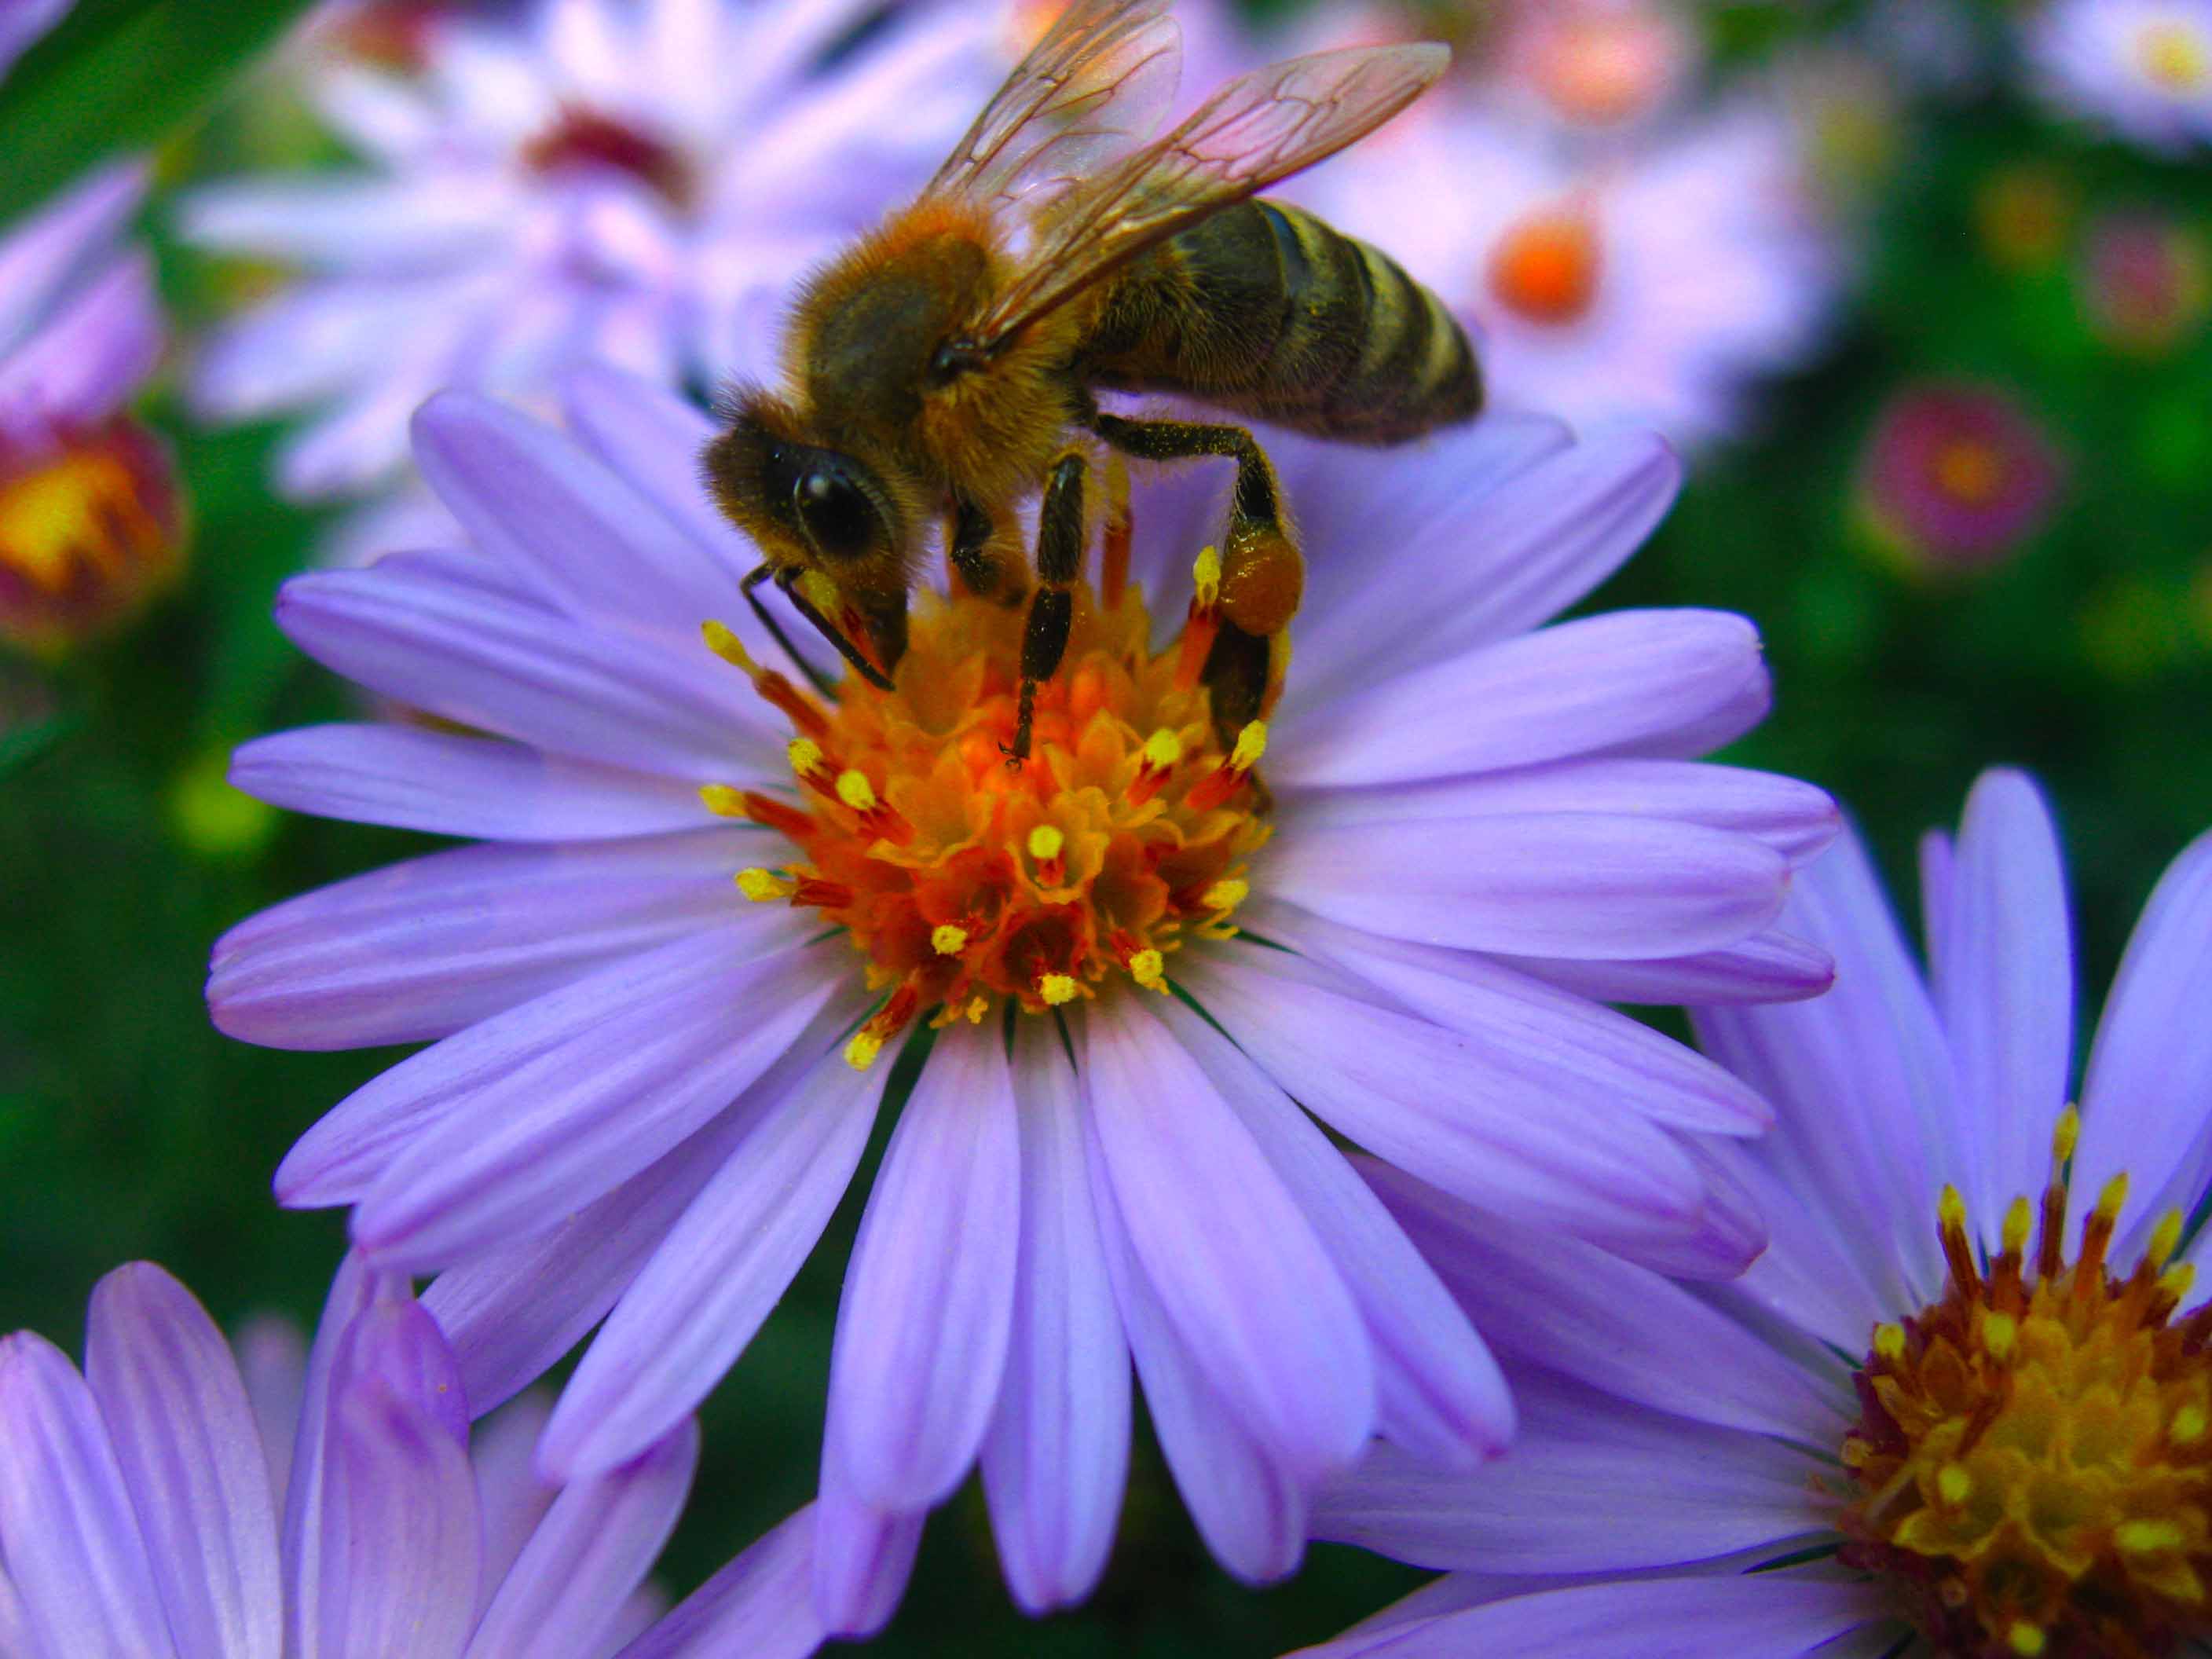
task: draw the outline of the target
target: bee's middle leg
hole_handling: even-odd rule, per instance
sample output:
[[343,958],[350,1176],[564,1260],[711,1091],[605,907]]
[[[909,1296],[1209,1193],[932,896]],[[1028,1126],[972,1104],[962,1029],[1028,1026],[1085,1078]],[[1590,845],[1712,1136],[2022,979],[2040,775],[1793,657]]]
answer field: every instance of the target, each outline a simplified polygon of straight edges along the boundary
[[947,542],[947,559],[963,586],[974,595],[1012,605],[1021,603],[1029,591],[1017,546],[1009,546],[1007,537],[983,507],[963,497],[955,502]]
[[1072,624],[1073,587],[1080,574],[1085,538],[1084,484],[1088,462],[1081,451],[1070,449],[1057,456],[1049,468],[1040,514],[1036,562],[1038,584],[1030,596],[1022,647],[1017,720],[1013,741],[1006,749],[1009,767],[1019,767],[1031,751],[1034,702],[1038,685],[1058,670],[1068,641]]

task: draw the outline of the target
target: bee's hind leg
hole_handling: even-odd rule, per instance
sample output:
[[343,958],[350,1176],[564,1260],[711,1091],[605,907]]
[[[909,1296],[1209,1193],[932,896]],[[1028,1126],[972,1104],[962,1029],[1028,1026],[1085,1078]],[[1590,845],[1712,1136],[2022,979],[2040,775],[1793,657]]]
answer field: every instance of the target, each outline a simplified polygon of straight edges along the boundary
[[1279,694],[1288,657],[1287,628],[1302,597],[1304,568],[1272,465],[1249,432],[1234,426],[1165,421],[1136,421],[1101,413],[1093,428],[1112,448],[1139,459],[1161,461],[1209,455],[1231,457],[1237,465],[1228,528],[1222,550],[1218,629],[1208,649],[1200,677],[1208,689],[1216,730],[1224,742],[1231,742],[1246,724],[1267,714]]
[[1008,766],[1020,768],[1030,752],[1035,700],[1038,685],[1058,670],[1072,630],[1073,586],[1080,574],[1085,538],[1084,482],[1088,463],[1081,451],[1068,450],[1057,456],[1049,468],[1040,515],[1036,560],[1038,584],[1030,599],[1021,653],[1017,722],[1012,743],[1006,747]]

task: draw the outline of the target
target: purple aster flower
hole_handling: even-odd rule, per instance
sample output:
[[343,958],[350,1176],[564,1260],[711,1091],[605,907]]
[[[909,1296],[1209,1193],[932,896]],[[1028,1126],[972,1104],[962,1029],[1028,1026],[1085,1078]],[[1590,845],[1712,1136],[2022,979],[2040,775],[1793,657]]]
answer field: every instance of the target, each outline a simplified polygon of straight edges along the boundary
[[2112,129],[2134,144],[2176,155],[2212,139],[2212,0],[2053,0],[2028,21],[2024,46],[2040,90],[2056,106]]
[[1790,1008],[1707,1008],[1693,1015],[1705,1048],[1775,1103],[1779,1127],[1763,1141],[1717,1152],[1769,1220],[1769,1249],[1736,1285],[1689,1287],[1575,1242],[1534,1242],[1382,1165],[1369,1176],[1504,1358],[1522,1407],[1522,1433],[1508,1456],[1469,1478],[1425,1470],[1387,1446],[1318,1505],[1316,1530],[1451,1574],[1314,1655],[1674,1656],[1931,1655],[1948,1659],[2100,1659],[2166,1654],[2212,1634],[2212,1305],[2179,1311],[2212,1237],[2183,1240],[2212,1172],[2212,1030],[2202,1007],[2212,951],[2212,834],[2197,838],[2165,873],[2137,925],[2088,1054],[2078,1112],[2070,1105],[2076,989],[2061,855],[2049,811],[2026,776],[1997,770],[1973,788],[1957,840],[1932,834],[1922,848],[1929,974],[1916,966],[1863,848],[1850,839],[1802,873],[1784,916],[1835,953],[1837,988]]
[[2164,356],[2195,337],[2212,306],[2212,260],[2201,234],[2170,213],[2152,210],[2133,210],[2101,215],[2087,226],[2077,281],[2083,305],[2096,334],[2118,350],[2143,357]]
[[[276,1183],[289,1206],[353,1205],[355,1237],[382,1266],[444,1272],[427,1293],[479,1401],[516,1390],[605,1318],[547,1431],[544,1467],[574,1479],[635,1457],[714,1388],[782,1294],[852,1178],[881,1101],[885,1047],[937,1028],[869,1201],[838,1316],[823,1467],[816,1594],[833,1631],[870,1629],[894,1606],[923,1516],[980,1461],[1008,1580],[1032,1610],[1079,1601],[1103,1570],[1123,1484],[1133,1356],[1170,1466],[1212,1549],[1248,1580],[1281,1576],[1299,1560],[1306,1494],[1376,1434],[1460,1465],[1503,1443],[1512,1414],[1483,1346],[1312,1117],[1498,1215],[1692,1275],[1729,1276],[1758,1251],[1758,1229],[1708,1147],[1765,1126],[1765,1105],[1717,1068],[1591,999],[1695,1001],[1811,995],[1827,983],[1826,957],[1771,928],[1793,866],[1832,835],[1832,804],[1800,783],[1692,761],[1761,718],[1769,687],[1751,626],[1712,611],[1632,611],[1538,627],[1616,568],[1667,508],[1680,469],[1656,439],[1576,442],[1555,423],[1498,419],[1387,455],[1282,437],[1273,448],[1313,562],[1290,694],[1273,726],[1217,737],[1196,676],[1211,629],[1227,468],[1176,473],[1137,494],[1133,553],[1107,551],[1061,671],[1040,693],[1030,765],[1008,770],[1022,617],[981,599],[923,597],[893,690],[807,690],[775,670],[735,585],[758,556],[713,510],[692,469],[709,422],[642,381],[592,370],[571,386],[572,439],[483,398],[445,395],[417,418],[417,458],[471,544],[295,580],[278,607],[287,633],[327,666],[467,731],[337,725],[266,738],[240,750],[234,781],[280,805],[481,840],[289,902],[219,941],[208,994],[222,1030],[277,1047],[431,1043],[341,1104],[294,1148]],[[1164,607],[1187,621],[1162,644],[1147,618]]]
[[434,389],[458,385],[547,401],[560,370],[583,360],[606,360],[668,384],[763,362],[780,303],[803,271],[928,174],[1002,72],[993,6],[905,4],[864,30],[884,9],[873,0],[535,0],[500,15],[437,14],[419,23],[422,73],[404,78],[352,59],[327,62],[308,77],[315,106],[365,162],[355,170],[229,181],[199,191],[185,205],[183,232],[203,247],[293,265],[299,276],[224,328],[198,364],[192,392],[211,419],[313,411],[276,458],[278,488],[297,500],[354,495],[402,477],[410,414]]
[[687,1419],[623,1466],[557,1492],[532,1475],[528,1454],[544,1408],[520,1401],[470,1439],[465,1391],[451,1347],[403,1281],[348,1261],[333,1285],[312,1351],[287,1328],[258,1327],[233,1352],[190,1291],[154,1263],[131,1263],[107,1275],[93,1292],[82,1375],[56,1346],[30,1331],[0,1338],[0,1650],[14,1659],[263,1659],[388,1656],[392,1659],[700,1659],[732,1653],[803,1659],[821,1640],[806,1604],[807,1522],[797,1516],[732,1563],[665,1620],[644,1577],[680,1511],[697,1455],[696,1428]]
[[0,77],[4,77],[17,58],[66,14],[75,0],[0,0]]
[[165,334],[148,254],[124,237],[144,194],[143,169],[127,164],[105,169],[73,187],[0,237],[0,637],[39,652],[53,651],[128,614],[176,574],[182,544],[182,508],[167,447],[125,410],[158,362]]
[[1994,565],[2043,526],[2055,504],[2063,476],[2059,459],[2048,437],[2011,397],[1996,388],[1970,384],[1935,382],[1909,388],[1894,396],[1878,416],[1861,465],[1859,499],[1869,526],[1885,550],[1913,566],[1969,570]]

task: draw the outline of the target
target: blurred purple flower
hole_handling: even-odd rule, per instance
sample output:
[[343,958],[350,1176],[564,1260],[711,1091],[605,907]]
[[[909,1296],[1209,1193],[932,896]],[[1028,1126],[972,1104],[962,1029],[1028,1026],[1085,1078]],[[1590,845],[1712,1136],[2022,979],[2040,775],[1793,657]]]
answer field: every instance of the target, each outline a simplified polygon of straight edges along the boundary
[[2094,220],[2087,228],[2079,279],[2084,308],[2097,335],[2116,349],[2139,356],[2160,356],[2184,343],[2199,331],[2212,304],[2212,262],[2201,234],[2167,212],[2151,209],[2110,212]]
[[1885,550],[1917,565],[1957,569],[1977,569],[1996,563],[2043,526],[2055,504],[2062,477],[2060,462],[2049,438],[2010,396],[1993,387],[1959,383],[1931,383],[1900,391],[1881,411],[1860,466],[1861,504]]
[[368,1272],[350,1258],[334,1283],[311,1352],[286,1327],[258,1327],[232,1352],[189,1291],[153,1263],[125,1265],[100,1281],[89,1304],[84,1374],[45,1338],[23,1331],[0,1340],[0,1644],[10,1659],[274,1659],[382,1656],[402,1659],[702,1659],[740,1650],[758,1659],[800,1659],[822,1639],[805,1603],[811,1518],[803,1512],[736,1560],[664,1620],[644,1577],[681,1510],[697,1455],[696,1427],[685,1419],[625,1465],[557,1492],[531,1474],[528,1455],[544,1408],[523,1401],[470,1440],[466,1396],[451,1348],[401,1279]]
[[1841,252],[1807,185],[1797,129],[1771,99],[1753,95],[1636,137],[1632,148],[1565,145],[1543,125],[1500,120],[1465,90],[1446,88],[1300,183],[1292,191],[1345,229],[1375,240],[1478,328],[1486,376],[1497,404],[1559,415],[1585,429],[1650,425],[1681,444],[1717,439],[1742,423],[1744,395],[1759,377],[1802,363],[1817,346],[1842,280]]
[[18,58],[33,44],[51,29],[70,8],[75,0],[0,0],[0,78],[4,78]]
[[765,367],[772,324],[800,273],[927,175],[1001,74],[997,7],[912,3],[885,9],[872,0],[532,0],[506,16],[441,15],[422,25],[422,73],[406,79],[354,62],[329,63],[310,78],[316,107],[368,164],[356,171],[240,179],[202,189],[184,204],[182,232],[203,247],[295,266],[301,274],[219,332],[197,367],[192,392],[204,415],[222,419],[314,411],[277,453],[278,488],[300,501],[351,495],[397,480],[406,459],[408,417],[434,390],[467,386],[548,403],[558,373],[583,360],[609,361],[666,384]]
[[77,185],[0,237],[0,637],[39,651],[55,649],[126,614],[175,574],[181,543],[182,506],[167,446],[124,412],[160,359],[165,333],[148,253],[124,238],[144,195],[143,169],[130,163],[109,167]]
[[[816,1589],[833,1631],[871,1629],[895,1606],[922,1520],[980,1458],[1009,1583],[1033,1611],[1081,1600],[1103,1570],[1123,1484],[1133,1352],[1170,1462],[1209,1545],[1237,1576],[1267,1580],[1297,1564],[1307,1492],[1376,1434],[1461,1464],[1501,1444],[1512,1417],[1482,1346],[1300,1104],[1353,1138],[1514,1223],[1587,1238],[1670,1270],[1726,1277],[1759,1248],[1735,1188],[1710,1182],[1709,1140],[1759,1131],[1765,1109],[1717,1068],[1589,998],[1670,1001],[1808,996],[1826,985],[1826,958],[1768,929],[1794,866],[1833,831],[1827,798],[1790,780],[1689,762],[1760,719],[1770,693],[1755,633],[1741,617],[1696,611],[1628,612],[1538,628],[1616,568],[1667,509],[1680,469],[1648,436],[1577,444],[1553,422],[1495,420],[1389,455],[1283,438],[1273,448],[1314,557],[1291,696],[1266,746],[1269,819],[1198,711],[1178,726],[1127,711],[1178,659],[1075,647],[1041,701],[1039,757],[1020,775],[1002,763],[1020,617],[975,599],[924,604],[896,694],[849,688],[826,707],[756,668],[805,741],[700,641],[701,619],[726,617],[766,656],[735,583],[758,556],[714,511],[693,470],[709,422],[642,381],[592,370],[571,386],[572,440],[481,398],[442,396],[417,418],[417,459],[472,544],[292,582],[278,619],[309,654],[381,694],[482,733],[337,725],[262,738],[237,755],[238,787],[294,809],[483,839],[280,905],[219,941],[208,993],[216,1021],[245,1040],[311,1049],[431,1040],[308,1132],[277,1175],[283,1203],[355,1206],[354,1235],[381,1265],[447,1271],[428,1293],[480,1401],[512,1394],[605,1318],[548,1431],[544,1466],[572,1478],[635,1457],[714,1387],[783,1293],[853,1177],[884,1091],[874,1054],[912,1020],[947,1022],[893,1136],[848,1276],[833,1358]],[[1191,553],[1219,532],[1226,470],[1194,469],[1139,492],[1133,577],[1113,626],[1186,608]],[[1220,1028],[1153,991],[1170,969]],[[1230,915],[1285,949],[1228,942]],[[980,659],[945,659],[945,639],[986,639]],[[892,741],[921,752],[918,771],[888,767]]]
[[[1450,1574],[1312,1656],[1679,1655],[2160,1653],[2176,1635],[2204,1635],[2212,1472],[2201,1445],[2212,1405],[2212,1312],[2175,1313],[2212,1235],[2173,1253],[2212,1170],[2212,1028],[2201,1006],[2212,957],[2212,834],[2199,838],[2170,866],[2138,922],[2090,1053],[2078,1119],[2069,1107],[2076,988],[2062,860],[2049,811],[2027,777],[1987,773],[1970,795],[1958,841],[1931,834],[1922,851],[1930,973],[1923,980],[1862,847],[1851,837],[1802,873],[1784,916],[1836,955],[1837,989],[1792,1007],[1696,1010],[1703,1047],[1775,1103],[1779,1127],[1764,1141],[1718,1152],[1769,1219],[1769,1249],[1736,1285],[1687,1287],[1573,1242],[1528,1242],[1398,1172],[1371,1165],[1369,1177],[1504,1358],[1523,1411],[1522,1435],[1509,1455],[1473,1477],[1431,1472],[1384,1447],[1319,1504],[1316,1532]],[[2064,1154],[2074,1194],[2094,1196],[2077,1249],[2064,1237]]]
[[2132,143],[2175,156],[2212,140],[2212,0],[2052,0],[2027,22],[2024,48],[2043,94],[2063,110],[2109,127]]

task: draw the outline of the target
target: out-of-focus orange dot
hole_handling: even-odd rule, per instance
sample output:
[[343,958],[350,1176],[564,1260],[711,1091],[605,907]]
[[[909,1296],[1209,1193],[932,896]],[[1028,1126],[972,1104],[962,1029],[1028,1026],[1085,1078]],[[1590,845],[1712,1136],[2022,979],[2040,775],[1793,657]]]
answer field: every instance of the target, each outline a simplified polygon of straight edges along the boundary
[[1492,250],[1488,272],[1489,288],[1502,305],[1528,321],[1556,325],[1569,324],[1585,315],[1595,300],[1600,276],[1601,252],[1596,229],[1586,215],[1570,210],[1549,210],[1527,216],[1508,228]]

